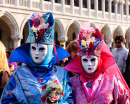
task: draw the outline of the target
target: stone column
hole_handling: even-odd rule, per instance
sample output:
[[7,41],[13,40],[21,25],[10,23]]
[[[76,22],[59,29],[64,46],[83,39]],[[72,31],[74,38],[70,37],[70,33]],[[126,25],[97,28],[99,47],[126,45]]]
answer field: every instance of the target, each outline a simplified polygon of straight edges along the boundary
[[64,15],[65,11],[65,0],[61,0],[61,3],[62,7],[61,11]]
[[71,0],[71,14],[74,14],[74,0]]
[[88,13],[88,17],[92,16],[91,15],[91,10],[90,12],[91,6],[91,0],[87,0],[87,5]]
[[20,46],[21,44],[21,39],[23,39],[23,36],[21,35],[11,35],[12,40],[13,38],[14,44],[14,49]]
[[116,0],[114,2],[115,6],[114,4],[115,8],[114,7],[115,11],[115,19],[117,22],[117,20],[118,8],[117,10],[118,7],[118,3],[117,5],[118,1]]
[[105,0],[102,0],[102,18],[105,18]]
[[43,7],[44,3],[44,0],[40,0],[40,9],[43,10],[44,10],[44,5]]
[[5,4],[5,0],[2,0],[2,4]]
[[65,42],[60,42],[60,46],[65,49]]
[[51,11],[54,12],[55,10],[55,0],[51,0]]
[[62,37],[59,37],[58,40],[59,41],[61,46],[62,46],[65,50],[66,46],[65,44],[68,39],[68,37],[64,37],[66,36]]
[[98,15],[98,0],[95,0],[95,5],[94,3],[95,11],[95,16],[97,19]]
[[127,23],[129,20],[128,21],[129,13],[129,5],[127,0],[126,5],[126,19]]
[[83,9],[82,11],[83,0],[79,0],[79,13],[82,17],[83,11],[82,13]]
[[19,0],[15,0],[15,6],[19,6]]
[[123,1],[121,1],[121,21],[123,21]]
[[111,6],[112,0],[108,0],[108,4],[109,12],[109,19],[111,19]]
[[32,0],[28,0],[28,7],[31,8],[32,8]]

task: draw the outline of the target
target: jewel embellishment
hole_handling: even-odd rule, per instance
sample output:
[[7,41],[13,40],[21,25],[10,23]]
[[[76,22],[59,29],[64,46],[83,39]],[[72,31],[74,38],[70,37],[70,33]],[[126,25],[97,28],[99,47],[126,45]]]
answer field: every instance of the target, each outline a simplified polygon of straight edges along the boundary
[[90,88],[92,87],[92,85],[89,81],[86,86]]
[[38,80],[39,83],[43,83],[44,81],[45,80],[41,77],[39,77]]
[[35,74],[36,73],[38,77],[38,81],[39,83],[43,83],[44,81],[43,77],[46,73],[46,72],[42,74],[44,75],[40,76],[39,75],[35,70]]
[[86,79],[87,82],[86,87],[91,88],[92,86],[92,84],[91,84],[95,79],[96,77],[90,82]]

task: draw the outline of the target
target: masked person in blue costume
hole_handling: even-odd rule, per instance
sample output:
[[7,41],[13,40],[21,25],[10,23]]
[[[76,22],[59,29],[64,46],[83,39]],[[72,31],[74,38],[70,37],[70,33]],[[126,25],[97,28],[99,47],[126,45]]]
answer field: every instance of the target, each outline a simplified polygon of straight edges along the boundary
[[[59,61],[68,56],[71,55],[62,48],[56,45],[54,45],[54,23],[55,21],[51,12],[49,12],[45,14],[42,14],[37,12],[32,14],[31,19],[28,20],[29,28],[29,35],[27,41],[27,43],[15,49],[11,54],[9,62],[21,62],[27,64],[24,66],[18,67],[12,74],[12,75],[3,92],[1,99],[1,103],[4,104],[17,104],[15,103],[22,104],[48,104],[46,103],[53,104],[73,104],[74,102],[73,95],[71,89],[69,78],[65,69],[61,67],[53,65],[55,64]],[[45,90],[48,89],[49,87],[49,90]],[[47,84],[50,83],[52,84]],[[61,92],[63,93],[58,93]]]

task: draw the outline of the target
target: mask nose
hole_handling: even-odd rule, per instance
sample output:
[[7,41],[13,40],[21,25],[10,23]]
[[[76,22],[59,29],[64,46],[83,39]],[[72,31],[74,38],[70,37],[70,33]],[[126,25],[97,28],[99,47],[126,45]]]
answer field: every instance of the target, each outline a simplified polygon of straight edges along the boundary
[[91,66],[92,64],[89,60],[88,62],[88,66]]
[[39,53],[39,51],[37,49],[35,54],[38,55]]

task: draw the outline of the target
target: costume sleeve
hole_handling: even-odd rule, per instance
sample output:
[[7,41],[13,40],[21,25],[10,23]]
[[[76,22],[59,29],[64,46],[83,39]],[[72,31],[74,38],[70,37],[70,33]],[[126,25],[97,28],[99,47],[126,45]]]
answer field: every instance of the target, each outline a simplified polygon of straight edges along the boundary
[[14,88],[15,90],[16,84],[14,77],[12,76],[9,81],[4,90],[1,98],[1,104],[17,104],[17,101],[13,92]]
[[128,97],[129,94],[129,91],[126,89],[125,88],[121,82],[118,78],[115,78],[114,92],[114,101],[118,104],[129,104],[130,103],[129,99],[129,95]]
[[64,95],[60,102],[59,103],[59,104],[63,103],[61,104],[74,104],[74,97],[72,91],[70,80],[68,75],[66,71],[65,69],[64,73],[65,72],[64,76],[65,74],[63,84]]

